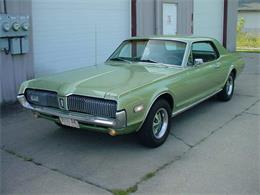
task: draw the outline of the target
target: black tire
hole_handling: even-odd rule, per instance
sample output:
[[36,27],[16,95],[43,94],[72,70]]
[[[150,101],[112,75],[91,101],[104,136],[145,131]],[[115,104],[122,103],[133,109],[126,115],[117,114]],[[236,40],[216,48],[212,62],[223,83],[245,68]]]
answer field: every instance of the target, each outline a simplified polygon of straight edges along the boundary
[[228,101],[232,98],[234,90],[235,84],[235,76],[233,72],[231,72],[225,85],[223,89],[218,94],[218,99],[222,101]]
[[140,141],[143,145],[148,147],[153,148],[157,147],[163,144],[166,140],[169,134],[171,126],[171,121],[170,123],[171,115],[171,108],[169,104],[166,100],[162,99],[158,99],[151,108],[139,132],[137,133]]

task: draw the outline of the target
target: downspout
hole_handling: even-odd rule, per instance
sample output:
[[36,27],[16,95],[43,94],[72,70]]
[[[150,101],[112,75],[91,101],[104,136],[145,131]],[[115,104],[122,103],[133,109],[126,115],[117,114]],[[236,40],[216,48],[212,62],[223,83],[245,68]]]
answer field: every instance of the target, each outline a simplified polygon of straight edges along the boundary
[[[7,14],[7,11],[6,0],[0,0],[0,14]],[[2,7],[3,7],[3,8],[2,9]]]
[[224,0],[224,9],[223,24],[223,45],[226,49],[227,45],[227,27],[228,11],[228,0]]
[[131,0],[131,34],[132,36],[136,36],[137,34],[137,16],[136,5],[136,1],[138,0]]
[[3,0],[4,8],[4,14],[7,14],[7,11],[6,0]]

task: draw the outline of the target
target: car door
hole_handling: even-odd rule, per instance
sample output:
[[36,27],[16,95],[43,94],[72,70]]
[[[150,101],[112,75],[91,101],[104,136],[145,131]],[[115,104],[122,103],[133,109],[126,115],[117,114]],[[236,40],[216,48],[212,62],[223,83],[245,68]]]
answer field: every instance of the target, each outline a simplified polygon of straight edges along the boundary
[[199,42],[195,42],[192,44],[188,62],[186,69],[184,78],[185,78],[185,92],[187,98],[183,99],[181,103],[180,107],[185,107],[206,97],[212,94],[216,91],[218,84],[218,76],[216,73],[218,65],[217,59],[219,58],[219,55],[210,41],[203,41]]

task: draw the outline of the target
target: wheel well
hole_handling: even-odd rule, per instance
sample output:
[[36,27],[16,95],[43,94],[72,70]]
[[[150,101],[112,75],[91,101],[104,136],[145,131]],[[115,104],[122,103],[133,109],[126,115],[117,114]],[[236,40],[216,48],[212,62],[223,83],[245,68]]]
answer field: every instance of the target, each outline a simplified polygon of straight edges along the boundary
[[167,93],[163,94],[157,98],[157,100],[162,99],[166,100],[169,104],[171,108],[172,109],[173,109],[174,103],[174,102],[173,98],[170,94]]
[[237,71],[235,70],[237,69],[234,69],[230,72],[234,74],[234,78],[236,78]]

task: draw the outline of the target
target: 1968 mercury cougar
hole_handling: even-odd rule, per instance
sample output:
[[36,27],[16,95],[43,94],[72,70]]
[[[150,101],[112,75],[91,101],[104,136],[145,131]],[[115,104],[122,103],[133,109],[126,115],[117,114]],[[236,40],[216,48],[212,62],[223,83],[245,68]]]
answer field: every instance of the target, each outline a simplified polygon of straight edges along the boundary
[[84,128],[109,133],[111,136],[136,132],[142,143],[150,147],[157,147],[164,143],[170,131],[170,118],[215,95],[222,101],[229,101],[232,97],[236,78],[243,68],[245,64],[237,54],[228,53],[220,43],[214,39],[202,37],[187,37],[164,36],[160,37],[152,37],[132,38],[124,41],[108,59],[104,64],[86,67],[24,82],[19,91],[18,99],[23,106],[33,111],[35,116],[51,120],[61,126],[68,126],[76,128]]

